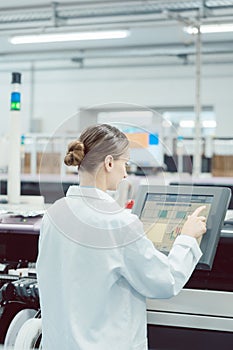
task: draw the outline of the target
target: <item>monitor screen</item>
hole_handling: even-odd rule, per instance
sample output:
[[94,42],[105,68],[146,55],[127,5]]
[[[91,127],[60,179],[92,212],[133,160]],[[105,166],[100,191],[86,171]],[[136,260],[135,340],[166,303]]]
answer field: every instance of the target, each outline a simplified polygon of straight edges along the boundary
[[[195,195],[183,194],[181,195],[169,193],[166,194],[160,193],[153,194],[147,193],[140,217],[140,218],[143,223],[145,232],[148,238],[153,242],[157,249],[167,254],[168,254],[176,237],[180,234],[184,223],[189,215],[193,213],[199,206],[204,205],[207,207],[202,211],[201,215],[208,217],[213,199],[213,196],[207,195]],[[201,243],[201,239],[197,242]]]
[[162,186],[142,185],[139,188],[133,209],[133,213],[137,215],[141,220],[143,224],[145,233],[153,243],[156,249],[160,250],[162,253],[169,254],[175,239],[181,232],[182,227],[188,216],[194,212],[197,207],[204,205],[205,209],[199,214],[207,217],[207,231],[198,242],[203,254],[197,266],[198,269],[202,269],[211,270],[221,232],[221,229],[229,203],[231,195],[231,189],[219,187]]

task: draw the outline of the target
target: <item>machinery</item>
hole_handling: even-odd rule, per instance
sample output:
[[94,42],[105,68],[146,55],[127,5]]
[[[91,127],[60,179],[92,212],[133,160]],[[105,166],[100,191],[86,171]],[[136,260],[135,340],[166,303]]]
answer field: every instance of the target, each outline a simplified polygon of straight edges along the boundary
[[36,349],[40,347],[41,333],[41,324],[39,308],[39,294],[35,272],[31,267],[36,262],[41,215],[32,216],[19,214],[8,213],[0,215],[0,311],[0,343],[4,345],[4,349]]

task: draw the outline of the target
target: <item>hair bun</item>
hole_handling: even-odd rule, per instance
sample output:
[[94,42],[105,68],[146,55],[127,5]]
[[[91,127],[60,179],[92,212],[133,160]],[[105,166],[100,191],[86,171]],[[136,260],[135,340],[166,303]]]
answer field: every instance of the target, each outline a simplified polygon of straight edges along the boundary
[[79,166],[81,163],[85,155],[84,148],[84,144],[78,140],[74,140],[76,141],[72,141],[68,146],[68,150],[66,155],[64,159],[64,163],[68,166]]

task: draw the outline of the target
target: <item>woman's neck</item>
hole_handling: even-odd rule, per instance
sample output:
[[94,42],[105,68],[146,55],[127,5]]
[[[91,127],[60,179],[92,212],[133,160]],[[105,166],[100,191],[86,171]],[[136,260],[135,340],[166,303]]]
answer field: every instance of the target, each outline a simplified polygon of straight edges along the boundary
[[80,186],[91,187],[95,187],[102,190],[102,191],[106,191],[107,189],[106,185],[105,178],[104,176],[100,176],[100,174],[91,174],[86,172],[78,175],[80,180],[79,182]]

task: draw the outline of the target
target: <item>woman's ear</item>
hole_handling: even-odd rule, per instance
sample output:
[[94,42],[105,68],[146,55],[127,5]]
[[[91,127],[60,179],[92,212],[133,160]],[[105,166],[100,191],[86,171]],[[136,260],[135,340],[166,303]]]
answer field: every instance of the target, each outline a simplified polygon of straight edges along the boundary
[[104,162],[105,168],[108,172],[111,172],[114,166],[114,161],[112,156],[111,155],[107,155],[105,158]]

